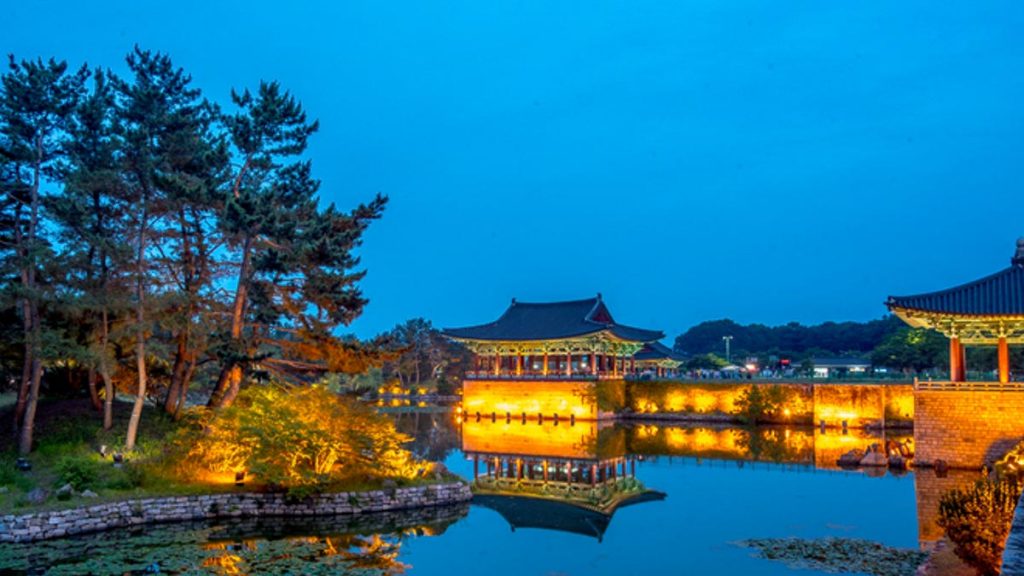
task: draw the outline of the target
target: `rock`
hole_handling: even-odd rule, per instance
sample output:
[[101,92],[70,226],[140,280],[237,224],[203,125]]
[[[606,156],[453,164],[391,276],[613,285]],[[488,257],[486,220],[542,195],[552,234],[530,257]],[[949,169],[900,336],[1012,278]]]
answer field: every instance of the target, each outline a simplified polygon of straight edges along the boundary
[[60,500],[66,500],[70,498],[74,493],[73,487],[70,483],[66,483],[56,491],[56,497]]
[[860,466],[887,467],[888,465],[888,459],[883,452],[877,451],[871,451],[864,456],[860,461]]
[[40,504],[44,503],[47,499],[49,495],[49,491],[43,488],[36,488],[28,493],[26,496],[27,500],[32,504]]
[[907,469],[907,462],[905,458],[899,455],[894,455],[889,457],[888,465],[891,468],[899,470],[903,470]]
[[864,452],[858,449],[853,449],[848,452],[843,454],[839,459],[837,463],[840,466],[855,467],[859,465],[864,456]]
[[81,493],[80,496],[84,498],[97,498],[98,496],[99,495],[91,490],[87,489]]
[[1,487],[0,488],[0,494],[5,494],[9,492],[9,488],[7,486],[3,486]]

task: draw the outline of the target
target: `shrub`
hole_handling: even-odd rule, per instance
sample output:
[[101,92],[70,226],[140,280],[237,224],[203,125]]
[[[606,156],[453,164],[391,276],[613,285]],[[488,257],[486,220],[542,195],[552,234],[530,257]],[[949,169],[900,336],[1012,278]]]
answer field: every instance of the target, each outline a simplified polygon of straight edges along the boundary
[[291,489],[324,485],[334,481],[352,478],[413,477],[420,466],[402,446],[410,438],[397,432],[391,421],[360,402],[338,396],[321,387],[287,387],[276,385],[247,387],[230,408],[215,412],[200,410],[190,413],[192,425],[175,439],[175,445],[185,453],[184,468],[191,469],[196,465],[209,472],[231,475],[244,469],[266,485]]
[[974,567],[983,575],[994,575],[999,573],[1003,548],[1010,529],[1014,513],[1021,490],[1021,484],[1014,478],[979,480],[973,487],[951,490],[942,496],[939,507],[939,523],[955,546],[955,553],[966,562]]
[[79,491],[91,487],[96,480],[99,472],[99,467],[98,463],[86,457],[76,456],[64,456],[58,462],[56,466],[58,485],[71,484],[74,489]]
[[777,416],[786,400],[786,392],[781,386],[775,385],[768,387],[753,385],[742,392],[735,402],[737,414],[743,421],[749,424],[756,424],[770,417]]

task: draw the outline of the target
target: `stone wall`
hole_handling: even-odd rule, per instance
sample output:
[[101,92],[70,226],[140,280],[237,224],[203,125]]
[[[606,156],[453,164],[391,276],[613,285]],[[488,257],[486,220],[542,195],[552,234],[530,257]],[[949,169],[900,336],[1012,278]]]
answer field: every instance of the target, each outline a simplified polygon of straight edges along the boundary
[[851,429],[881,424],[883,416],[887,427],[912,426],[914,414],[914,386],[907,384],[850,384],[763,382],[720,382],[637,381],[627,383],[627,404],[635,416],[645,419],[658,418],[716,421],[735,421],[738,417],[737,401],[752,387],[777,388],[783,392],[782,414],[777,417],[777,423],[806,424],[825,422],[827,427],[841,427],[844,420]]
[[598,383],[593,380],[464,380],[463,385],[463,407],[468,418],[478,413],[485,418],[493,415],[500,419],[521,419],[524,412],[531,421],[541,414],[546,418],[558,417],[564,419],[594,420],[606,417],[615,417],[611,411],[604,413],[598,410]]
[[861,427],[867,425],[878,425],[884,420],[888,427],[899,425],[912,426],[914,415],[913,385],[877,384],[817,384],[813,385],[813,401],[814,407],[813,422],[817,424],[824,420],[827,426],[840,426],[844,420],[852,427]]
[[1024,392],[1012,391],[954,391],[918,390],[915,394],[915,410],[914,433],[916,466],[929,466],[941,459],[954,468],[979,468],[996,460],[1024,438]]
[[243,517],[349,515],[434,506],[468,501],[473,497],[468,484],[455,483],[363,492],[320,494],[295,502],[289,502],[285,494],[240,493],[141,499],[99,504],[87,507],[19,515],[0,516],[0,542],[28,542],[141,524],[190,520]]

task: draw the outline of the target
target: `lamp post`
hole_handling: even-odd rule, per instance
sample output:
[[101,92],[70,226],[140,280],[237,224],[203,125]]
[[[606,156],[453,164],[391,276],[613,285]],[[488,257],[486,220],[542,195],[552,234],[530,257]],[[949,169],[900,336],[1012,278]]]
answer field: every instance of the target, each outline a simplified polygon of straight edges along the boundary
[[722,339],[725,342],[726,358],[727,363],[731,363],[731,354],[730,347],[733,336],[729,335],[727,336],[723,336]]

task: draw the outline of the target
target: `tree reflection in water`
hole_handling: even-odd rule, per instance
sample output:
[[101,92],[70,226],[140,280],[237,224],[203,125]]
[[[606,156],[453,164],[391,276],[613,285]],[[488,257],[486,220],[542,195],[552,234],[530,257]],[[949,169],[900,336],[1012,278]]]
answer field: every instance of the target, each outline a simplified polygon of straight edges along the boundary
[[88,536],[18,545],[0,544],[0,574],[225,574],[357,574],[388,576],[404,573],[409,566],[398,560],[403,542],[412,537],[439,535],[468,513],[468,503],[456,506],[369,515],[361,517],[275,518],[210,522],[192,522],[142,527],[132,530],[117,530]]

